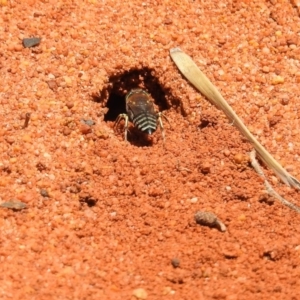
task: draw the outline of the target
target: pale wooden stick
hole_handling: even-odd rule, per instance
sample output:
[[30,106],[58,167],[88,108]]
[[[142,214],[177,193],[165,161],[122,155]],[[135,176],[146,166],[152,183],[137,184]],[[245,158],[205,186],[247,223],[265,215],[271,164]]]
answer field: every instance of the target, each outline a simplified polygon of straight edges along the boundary
[[288,201],[281,196],[273,189],[271,185],[267,180],[265,176],[256,159],[256,153],[254,149],[250,154],[250,158],[252,167],[254,168],[259,175],[260,176],[263,178],[265,186],[267,190],[268,194],[274,197],[279,200],[282,204],[299,213],[300,213],[300,207]]
[[181,72],[194,87],[208,98],[211,102],[225,113],[228,118],[250,142],[254,147],[256,151],[265,164],[275,172],[286,185],[300,189],[300,182],[286,171],[258,141],[250,132],[243,122],[226,101],[218,90],[198,67],[192,59],[191,57],[186,54],[179,48],[174,48],[170,50],[170,56]]

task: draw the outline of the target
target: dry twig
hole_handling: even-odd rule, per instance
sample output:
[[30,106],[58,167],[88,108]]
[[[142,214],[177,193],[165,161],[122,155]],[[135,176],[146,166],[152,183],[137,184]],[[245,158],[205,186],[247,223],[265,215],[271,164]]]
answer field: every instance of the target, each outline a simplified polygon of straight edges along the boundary
[[191,57],[186,54],[179,48],[172,48],[170,52],[171,57],[181,72],[192,85],[203,94],[216,106],[224,112],[228,118],[251,143],[260,157],[268,167],[272,169],[281,179],[285,183],[290,186],[300,189],[300,182],[288,173],[258,141],[250,132],[243,122],[226,101],[218,90],[198,67],[192,59]]
[[26,113],[25,115],[25,119],[23,127],[24,130],[27,126],[28,127],[29,122],[31,114],[30,113]]
[[250,158],[252,167],[254,168],[259,175],[260,176],[263,178],[266,189],[269,195],[273,196],[274,197],[279,200],[282,204],[299,213],[300,213],[300,207],[288,201],[281,196],[273,189],[271,185],[267,180],[257,160],[256,159],[256,153],[254,149],[250,154]]

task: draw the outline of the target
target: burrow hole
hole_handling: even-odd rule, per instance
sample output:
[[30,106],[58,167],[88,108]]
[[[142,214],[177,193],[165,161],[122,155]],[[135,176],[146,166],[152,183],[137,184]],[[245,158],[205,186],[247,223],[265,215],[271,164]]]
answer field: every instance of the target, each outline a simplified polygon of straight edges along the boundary
[[157,111],[164,111],[169,109],[172,107],[176,109],[181,108],[181,102],[173,97],[168,89],[160,85],[158,78],[155,75],[155,70],[146,67],[141,69],[135,69],[129,70],[117,75],[110,76],[108,84],[101,90],[98,96],[94,97],[94,100],[101,103],[107,110],[104,116],[104,121],[110,121],[114,122],[121,113],[126,113],[125,98],[126,94],[132,89],[137,88],[141,88],[147,91],[151,96],[154,102],[155,107]]

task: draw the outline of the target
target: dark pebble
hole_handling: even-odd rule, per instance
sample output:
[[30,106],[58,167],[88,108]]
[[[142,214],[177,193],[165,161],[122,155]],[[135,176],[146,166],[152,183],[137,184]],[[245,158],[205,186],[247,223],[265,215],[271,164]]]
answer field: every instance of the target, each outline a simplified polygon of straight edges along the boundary
[[41,41],[41,38],[34,37],[32,38],[24,38],[22,41],[24,47],[27,48],[33,47],[39,45]]
[[43,197],[49,197],[49,194],[47,190],[43,189],[42,190],[41,188],[40,193]]
[[178,268],[180,265],[180,260],[177,258],[173,258],[171,261],[171,263],[174,268]]

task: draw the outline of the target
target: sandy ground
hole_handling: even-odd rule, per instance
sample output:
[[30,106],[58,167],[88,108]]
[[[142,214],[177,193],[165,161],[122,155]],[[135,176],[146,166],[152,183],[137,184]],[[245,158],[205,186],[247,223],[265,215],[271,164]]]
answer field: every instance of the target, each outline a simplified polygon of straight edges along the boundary
[[[299,9],[297,1],[129,1],[125,0],[55,1],[12,1],[0,0],[0,142],[0,299],[248,299],[300,299],[300,216],[267,194],[263,182],[250,165],[248,155],[252,148],[229,120],[183,79],[169,56],[169,49],[178,46],[191,56],[217,87],[256,137],[293,176],[300,178],[299,91],[300,73]],[[149,138],[130,125],[127,143],[123,138],[124,121],[114,130],[113,125],[119,113],[125,113],[125,94],[136,87],[149,91],[156,111],[163,111],[170,123],[163,119],[166,136],[165,147],[159,129]],[[193,218],[196,211],[213,212],[227,227],[226,232],[197,224]],[[271,171],[264,168],[269,180],[277,191],[291,202],[300,204],[300,193],[284,185]],[[41,45],[25,49],[21,40],[30,37],[41,37]]]

